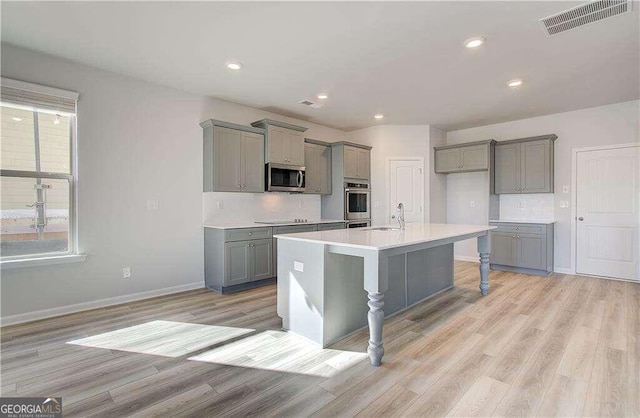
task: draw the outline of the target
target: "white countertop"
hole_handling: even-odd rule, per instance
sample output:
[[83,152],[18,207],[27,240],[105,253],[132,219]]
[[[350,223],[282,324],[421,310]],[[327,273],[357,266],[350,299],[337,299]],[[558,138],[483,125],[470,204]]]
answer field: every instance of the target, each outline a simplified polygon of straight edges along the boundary
[[[367,249],[380,250],[405,246],[467,235],[495,229],[497,227],[485,225],[426,224],[421,223],[407,224],[404,231],[397,230],[389,231],[376,231],[371,228],[359,228],[312,232],[281,235],[274,235],[275,238],[342,246]],[[397,224],[387,226],[397,227]]]
[[557,221],[549,219],[543,220],[539,220],[511,219],[500,219],[498,220],[491,220],[488,222],[501,223],[516,223],[537,224],[552,224],[556,222]]
[[291,226],[298,226],[333,223],[344,223],[347,221],[341,220],[321,219],[323,220],[310,220],[304,223],[298,222],[290,222],[274,224],[257,223],[254,221],[236,221],[232,220],[212,223],[206,223],[202,226],[206,228],[223,229],[234,229],[247,228],[268,227]]

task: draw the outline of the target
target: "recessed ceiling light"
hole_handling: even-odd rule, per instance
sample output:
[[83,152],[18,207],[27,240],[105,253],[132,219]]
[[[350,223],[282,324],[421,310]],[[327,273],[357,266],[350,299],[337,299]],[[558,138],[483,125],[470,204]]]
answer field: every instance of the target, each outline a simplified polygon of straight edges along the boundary
[[317,98],[321,100],[327,99],[328,97],[329,96],[325,93],[321,93],[317,95]]
[[374,115],[375,120],[376,119],[380,119],[384,118],[384,115],[382,114],[378,114]]
[[482,37],[474,37],[467,39],[464,43],[465,47],[468,48],[476,48],[480,46],[486,42],[486,38]]
[[523,84],[523,80],[519,79],[512,79],[514,80],[510,80],[507,85],[513,88],[521,86]]
[[239,70],[244,66],[240,63],[236,62],[230,62],[226,64],[227,68],[228,68],[232,70]]
[[12,120],[18,122],[22,121],[24,119],[17,117],[12,117]]

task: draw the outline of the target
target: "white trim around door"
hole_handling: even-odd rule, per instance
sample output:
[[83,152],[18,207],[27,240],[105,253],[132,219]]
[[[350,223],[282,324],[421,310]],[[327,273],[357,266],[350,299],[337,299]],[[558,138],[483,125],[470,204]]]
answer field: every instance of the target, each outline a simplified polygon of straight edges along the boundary
[[570,250],[571,260],[571,266],[570,270],[566,271],[566,274],[579,274],[576,272],[577,268],[577,210],[577,187],[578,183],[577,172],[578,154],[584,152],[619,149],[624,148],[634,148],[639,149],[640,145],[640,142],[635,143],[630,143],[590,147],[572,148],[571,175],[571,246]]

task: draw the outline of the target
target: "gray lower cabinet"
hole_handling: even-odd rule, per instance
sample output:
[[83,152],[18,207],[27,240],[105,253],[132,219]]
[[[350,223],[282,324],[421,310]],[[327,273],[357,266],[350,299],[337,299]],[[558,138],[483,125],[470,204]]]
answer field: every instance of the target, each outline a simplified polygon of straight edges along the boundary
[[554,142],[557,135],[547,135],[500,142],[495,146],[495,194],[546,193],[552,193],[554,189]]
[[345,222],[334,222],[336,223],[293,225],[273,227],[262,227],[227,229],[205,228],[205,283],[208,288],[224,293],[229,293],[270,283],[277,277],[277,241],[273,235],[345,228]]
[[272,227],[260,227],[224,230],[211,228],[205,228],[205,283],[207,287],[225,293],[250,287],[255,283],[274,277]]
[[250,248],[249,241],[239,241],[237,242],[225,243],[224,256],[225,264],[224,279],[224,286],[231,286],[244,283],[251,281],[250,266]]
[[225,243],[225,276],[224,285],[229,286],[270,278],[273,277],[272,242],[272,238],[267,239],[247,241],[229,242]]
[[492,140],[482,141],[438,147],[434,147],[434,169],[436,173],[441,173],[445,174],[461,172],[486,171],[490,169],[492,163],[493,147],[496,141]]
[[203,159],[203,191],[207,192],[214,191],[237,192],[264,192],[264,129],[249,127],[213,120],[207,120],[200,125],[204,128]]
[[553,224],[505,223],[490,223],[493,227],[497,225],[498,229],[491,231],[491,255],[490,264],[492,269],[497,270],[512,271],[545,276],[553,272]]
[[343,221],[339,223],[318,224],[318,231],[336,230],[341,229],[346,229],[346,225]]
[[305,142],[305,166],[306,170],[305,191],[306,194],[332,194],[331,177],[331,167],[332,161],[331,146],[320,144],[317,142]]

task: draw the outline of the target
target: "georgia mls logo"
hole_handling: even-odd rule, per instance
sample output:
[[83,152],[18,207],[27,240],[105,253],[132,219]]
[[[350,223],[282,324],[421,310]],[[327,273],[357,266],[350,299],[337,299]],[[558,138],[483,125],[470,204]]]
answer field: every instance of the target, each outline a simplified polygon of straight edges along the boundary
[[62,417],[62,397],[38,397],[8,398],[4,397],[0,399],[0,418],[58,418]]

